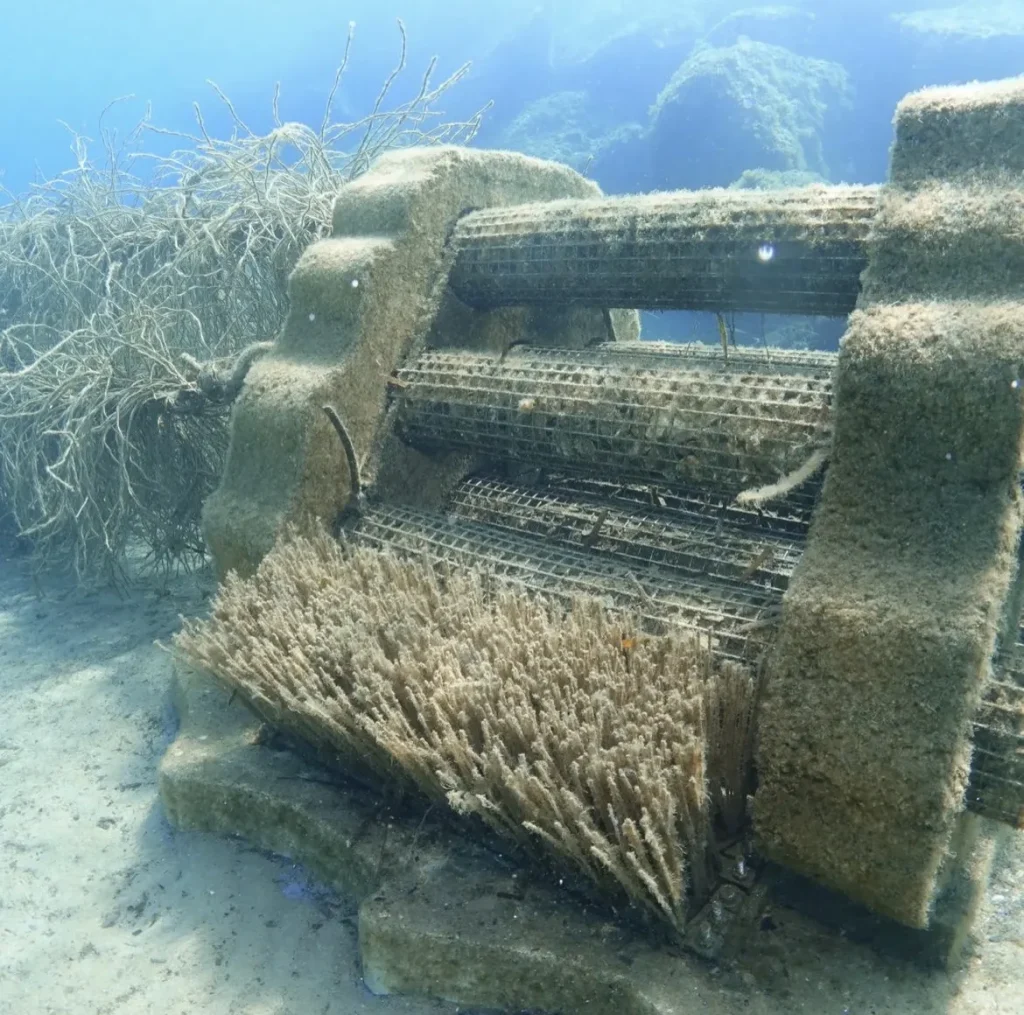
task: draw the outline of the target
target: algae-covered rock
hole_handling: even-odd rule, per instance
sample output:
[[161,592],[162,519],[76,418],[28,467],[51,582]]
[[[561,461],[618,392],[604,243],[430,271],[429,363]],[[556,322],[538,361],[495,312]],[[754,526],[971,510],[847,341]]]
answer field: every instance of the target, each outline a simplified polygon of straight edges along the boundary
[[560,91],[529,104],[501,134],[500,147],[562,163],[584,172],[607,151],[641,132],[642,126],[634,124],[616,124],[599,110],[585,91]]
[[1014,76],[1024,70],[1024,5],[1018,0],[973,0],[950,7],[940,7],[891,15],[901,32],[909,61],[914,67],[920,79],[919,84],[934,84],[947,81],[989,80],[1004,76]]
[[987,2],[976,0],[956,6],[928,9],[892,15],[893,19],[904,28],[925,37],[930,37],[951,42],[973,39],[978,40],[1003,38],[1024,37],[1024,6],[1017,0],[991,0]]
[[735,43],[744,37],[766,43],[801,49],[811,40],[816,20],[814,12],[789,5],[772,5],[760,7],[750,7],[731,12],[714,25],[704,37],[707,43],[714,46],[727,46]]
[[827,182],[821,174],[807,170],[769,170],[757,168],[743,171],[739,178],[729,185],[729,189],[756,190],[775,190],[819,184]]
[[777,171],[808,171],[829,177],[822,138],[831,112],[847,107],[848,81],[845,69],[829,61],[802,57],[782,47],[742,39],[733,46],[701,48],[682,65],[658,97],[652,109],[651,148],[656,187],[676,189],[719,185],[739,177],[745,170],[756,168]]

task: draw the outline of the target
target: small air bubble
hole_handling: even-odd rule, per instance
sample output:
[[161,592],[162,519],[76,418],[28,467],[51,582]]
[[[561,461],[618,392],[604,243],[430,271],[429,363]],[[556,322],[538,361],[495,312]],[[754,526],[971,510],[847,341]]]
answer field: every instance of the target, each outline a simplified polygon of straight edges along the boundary
[[948,461],[952,461],[953,457],[953,456],[952,452],[946,452],[945,455],[945,459]]
[[315,321],[316,316],[314,312],[310,312],[308,316],[308,320],[311,322]]
[[1021,383],[1019,379],[1014,379],[1011,383],[1011,388],[1015,390],[1019,389]]
[[350,284],[353,289],[358,288],[360,284],[358,278],[353,278]]

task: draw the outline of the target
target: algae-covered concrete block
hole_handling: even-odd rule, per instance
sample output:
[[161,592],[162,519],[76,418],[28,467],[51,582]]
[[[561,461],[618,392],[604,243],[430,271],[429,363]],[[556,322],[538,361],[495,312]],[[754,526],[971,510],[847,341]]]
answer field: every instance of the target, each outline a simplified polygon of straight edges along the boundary
[[[957,848],[972,758],[971,724],[990,674],[1000,634],[1018,627],[1019,617],[1005,616],[1016,575],[1022,511],[1019,483],[1024,425],[1024,278],[1005,267],[1024,263],[1024,228],[1006,209],[1024,208],[1024,78],[1013,83],[926,92],[907,98],[898,111],[892,185],[885,191],[874,227],[861,300],[841,347],[835,389],[830,467],[805,551],[786,596],[781,629],[770,663],[760,727],[760,785],[755,802],[756,828],[770,856],[910,926],[970,918],[972,891],[955,893],[963,905],[936,906],[945,887],[959,880]],[[959,853],[980,855],[977,843]]]
[[[452,330],[438,325],[438,313],[459,314],[446,288],[452,253],[447,241],[459,217],[469,209],[556,198],[597,196],[597,186],[569,168],[514,154],[440,147],[388,152],[362,177],[343,187],[336,200],[332,236],[306,250],[290,279],[290,316],[274,348],[253,366],[234,410],[230,447],[222,483],[204,507],[204,532],[219,573],[252,573],[284,524],[312,517],[331,520],[347,505],[353,486],[346,459],[323,405],[333,406],[347,429],[361,470],[373,477],[386,444],[384,428],[389,377],[410,350],[424,346],[431,335]],[[603,336],[606,322],[600,310],[581,310],[558,319],[558,327],[525,311],[507,310],[503,325],[475,320],[478,333],[500,333],[507,343],[544,332],[548,344],[578,345],[591,331]],[[386,454],[402,454],[404,462],[390,474],[422,475],[413,453],[392,447]],[[456,479],[466,466],[453,461],[448,470]],[[627,318],[623,330],[635,333],[635,318]]]

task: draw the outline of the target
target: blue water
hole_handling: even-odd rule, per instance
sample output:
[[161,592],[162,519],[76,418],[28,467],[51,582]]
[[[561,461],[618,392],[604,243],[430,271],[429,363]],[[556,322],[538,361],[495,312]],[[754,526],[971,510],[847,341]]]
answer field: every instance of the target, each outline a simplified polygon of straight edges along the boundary
[[[742,35],[840,66],[849,78],[849,107],[830,109],[821,140],[831,181],[866,182],[884,180],[894,104],[907,92],[925,85],[1003,76],[1024,71],[1024,36],[993,35],[982,44],[909,31],[896,19],[902,12],[954,5],[906,0],[806,0],[789,6],[789,17],[734,17],[737,11],[780,6],[693,0],[507,0],[500,4],[468,0],[358,0],[91,0],[51,0],[44,7],[21,0],[4,0],[0,23],[4,57],[0,64],[0,183],[15,193],[73,166],[70,130],[99,139],[99,115],[112,100],[131,95],[108,112],[103,125],[123,137],[152,103],[153,122],[171,130],[193,129],[193,102],[201,102],[210,130],[224,135],[231,121],[206,82],[212,78],[232,99],[240,115],[257,133],[270,128],[272,88],[280,81],[282,118],[317,123],[351,21],[356,23],[356,43],[336,108],[339,118],[356,118],[367,111],[399,52],[396,18],[403,18],[409,35],[408,70],[395,95],[414,90],[431,55],[439,58],[435,81],[470,59],[474,71],[443,103],[452,116],[466,115],[488,100],[495,100],[480,137],[482,145],[523,141],[524,132],[507,130],[531,103],[567,91],[580,93],[585,130],[606,132],[619,126],[648,127],[649,108],[677,68],[702,44],[729,45]],[[634,148],[590,163],[591,174],[611,192],[732,183],[736,165],[718,149],[703,150],[700,117],[652,164]],[[671,167],[692,158],[698,150],[700,171],[675,179]],[[152,135],[149,147],[164,151],[170,142]],[[1014,4],[1004,4],[992,18],[1000,20]]]

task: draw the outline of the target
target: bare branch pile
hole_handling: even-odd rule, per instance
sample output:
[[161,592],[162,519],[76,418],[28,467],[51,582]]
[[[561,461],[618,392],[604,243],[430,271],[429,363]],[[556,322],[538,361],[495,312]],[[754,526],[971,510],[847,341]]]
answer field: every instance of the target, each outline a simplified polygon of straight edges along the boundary
[[227,443],[227,392],[214,396],[208,378],[229,374],[239,352],[255,341],[274,339],[287,316],[287,277],[303,248],[329,232],[334,193],[388,149],[413,145],[470,142],[483,112],[465,122],[445,122],[436,104],[469,69],[464,66],[438,85],[431,85],[432,61],[413,99],[392,103],[392,87],[405,66],[405,30],[400,58],[369,113],[355,122],[337,123],[332,113],[352,45],[352,29],[318,128],[281,120],[275,92],[272,130],[264,135],[251,130],[219,89],[234,128],[227,139],[213,138],[197,105],[195,135],[178,135],[183,149],[166,156],[145,152],[142,141],[149,134],[167,134],[145,119],[122,147],[104,130],[104,158],[94,163],[86,138],[76,138],[76,168],[0,206],[0,515],[11,515],[41,566],[70,565],[80,578],[118,575],[131,548],[141,546],[158,568],[194,564],[204,557],[198,510],[219,474]]

